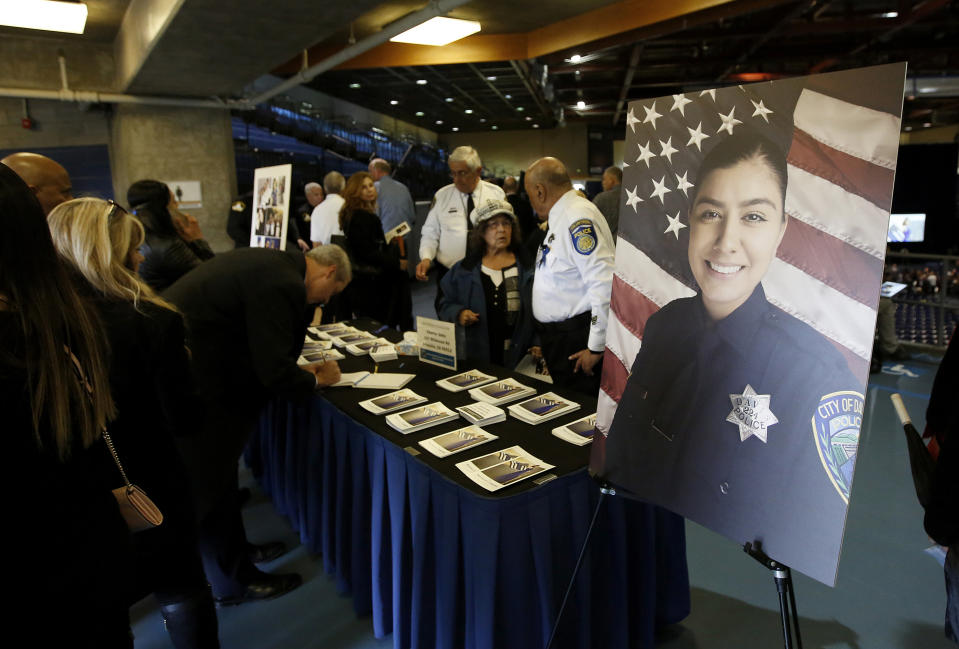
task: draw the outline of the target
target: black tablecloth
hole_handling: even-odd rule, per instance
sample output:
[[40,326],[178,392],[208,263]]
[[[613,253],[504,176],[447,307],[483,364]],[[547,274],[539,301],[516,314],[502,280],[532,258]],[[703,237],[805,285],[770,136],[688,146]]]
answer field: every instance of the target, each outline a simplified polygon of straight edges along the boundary
[[[273,403],[265,412],[246,458],[280,512],[287,516],[310,550],[323,555],[325,570],[336,578],[340,591],[351,594],[357,614],[371,613],[376,637],[394,633],[394,647],[463,647],[489,649],[544,647],[598,498],[598,489],[586,473],[588,447],[576,447],[550,435],[553,427],[592,413],[596,401],[577,395],[581,410],[534,427],[512,418],[486,428],[501,438],[445,459],[435,458],[415,442],[467,424],[463,419],[403,436],[356,404],[383,391],[331,387],[308,404]],[[584,565],[560,629],[558,647],[652,647],[655,627],[682,619],[690,612],[683,519],[656,507],[615,497],[605,499]],[[491,494],[466,478],[453,464],[516,444],[556,467],[541,485],[531,478]],[[470,402],[467,393],[451,393],[436,387],[434,381],[453,373],[403,357],[380,365],[380,370],[416,373],[409,389],[452,407]],[[341,361],[344,372],[373,368],[366,356]],[[527,377],[515,377],[542,393],[552,387]],[[501,378],[510,374],[488,366],[478,368]]]

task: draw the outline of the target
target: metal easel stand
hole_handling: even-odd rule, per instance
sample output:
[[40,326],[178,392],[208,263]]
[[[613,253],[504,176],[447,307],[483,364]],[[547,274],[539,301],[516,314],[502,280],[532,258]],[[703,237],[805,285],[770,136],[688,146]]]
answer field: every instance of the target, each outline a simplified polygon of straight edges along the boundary
[[779,599],[785,649],[793,649],[792,634],[794,628],[796,641],[795,649],[802,649],[802,644],[795,598],[791,577],[790,568],[774,560],[764,553],[760,541],[752,543],[747,542],[743,548],[746,553],[772,572]]
[[596,504],[582,547],[571,576],[562,602],[548,640],[546,649],[551,649],[555,637],[563,616],[566,605],[574,587],[575,581],[586,553],[589,543],[597,518],[606,496],[616,496],[615,488],[604,481],[600,483],[599,489],[600,495]]

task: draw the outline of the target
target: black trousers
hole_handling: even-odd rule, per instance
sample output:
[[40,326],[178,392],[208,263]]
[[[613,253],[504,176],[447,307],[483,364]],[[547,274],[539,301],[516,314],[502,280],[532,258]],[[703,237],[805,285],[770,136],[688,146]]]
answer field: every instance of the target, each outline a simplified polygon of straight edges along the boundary
[[551,323],[536,322],[536,328],[539,335],[544,358],[554,386],[572,390],[595,397],[598,395],[602,368],[602,359],[593,367],[593,376],[588,376],[580,370],[574,374],[575,360],[569,360],[570,355],[587,348],[591,324],[591,312],[587,311],[564,321]]
[[260,402],[246,404],[230,399],[208,401],[202,429],[197,439],[180,441],[181,452],[193,485],[197,518],[198,545],[204,571],[216,597],[229,597],[241,595],[245,586],[259,574],[250,557],[237,494],[237,468],[240,456],[256,425]]

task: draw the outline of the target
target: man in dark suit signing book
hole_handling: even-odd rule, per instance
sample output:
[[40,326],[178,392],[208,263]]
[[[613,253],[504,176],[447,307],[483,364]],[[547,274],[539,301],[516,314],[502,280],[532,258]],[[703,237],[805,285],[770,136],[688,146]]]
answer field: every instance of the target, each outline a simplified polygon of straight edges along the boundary
[[258,569],[253,563],[270,560],[285,551],[280,542],[257,546],[247,543],[237,496],[237,462],[254,428],[261,408],[273,397],[307,399],[316,389],[336,383],[341,375],[335,360],[300,366],[296,364],[314,305],[325,304],[351,280],[351,267],[345,252],[335,245],[325,245],[307,252],[244,248],[220,254],[182,277],[162,294],[184,314],[198,388],[207,408],[200,436],[184,441],[181,449],[191,477],[199,520],[200,552],[216,600],[222,605],[273,598],[296,588],[302,581],[298,574],[269,574]]

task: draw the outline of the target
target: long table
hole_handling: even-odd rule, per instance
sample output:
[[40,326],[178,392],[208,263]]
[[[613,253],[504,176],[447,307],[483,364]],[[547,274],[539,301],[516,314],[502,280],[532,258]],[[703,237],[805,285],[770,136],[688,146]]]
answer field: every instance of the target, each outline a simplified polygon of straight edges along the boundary
[[[461,420],[403,436],[356,404],[383,391],[332,387],[303,405],[277,401],[266,408],[247,454],[248,463],[279,512],[287,517],[310,551],[322,555],[325,570],[334,577],[340,591],[351,595],[357,615],[371,614],[375,637],[393,634],[395,648],[529,649],[545,646],[599,496],[597,484],[587,475],[588,447],[576,447],[550,435],[553,427],[592,413],[596,402],[569,392],[556,391],[583,404],[580,411],[534,427],[512,418],[486,428],[501,439],[444,459],[435,458],[415,442],[468,424]],[[653,647],[656,628],[684,619],[690,607],[683,519],[661,509],[618,497],[608,497],[599,513],[590,545],[557,636],[556,647],[606,648]],[[556,467],[540,481],[529,479],[491,494],[467,479],[453,464],[516,444]],[[442,391],[433,382],[453,373],[403,356],[380,366],[380,370],[416,373],[408,387],[431,400],[441,399],[449,408],[469,403],[468,394]],[[349,358],[340,364],[345,372],[372,368],[370,358]],[[542,393],[552,388],[545,383],[513,375]],[[502,368],[478,367],[498,377],[511,375]]]

